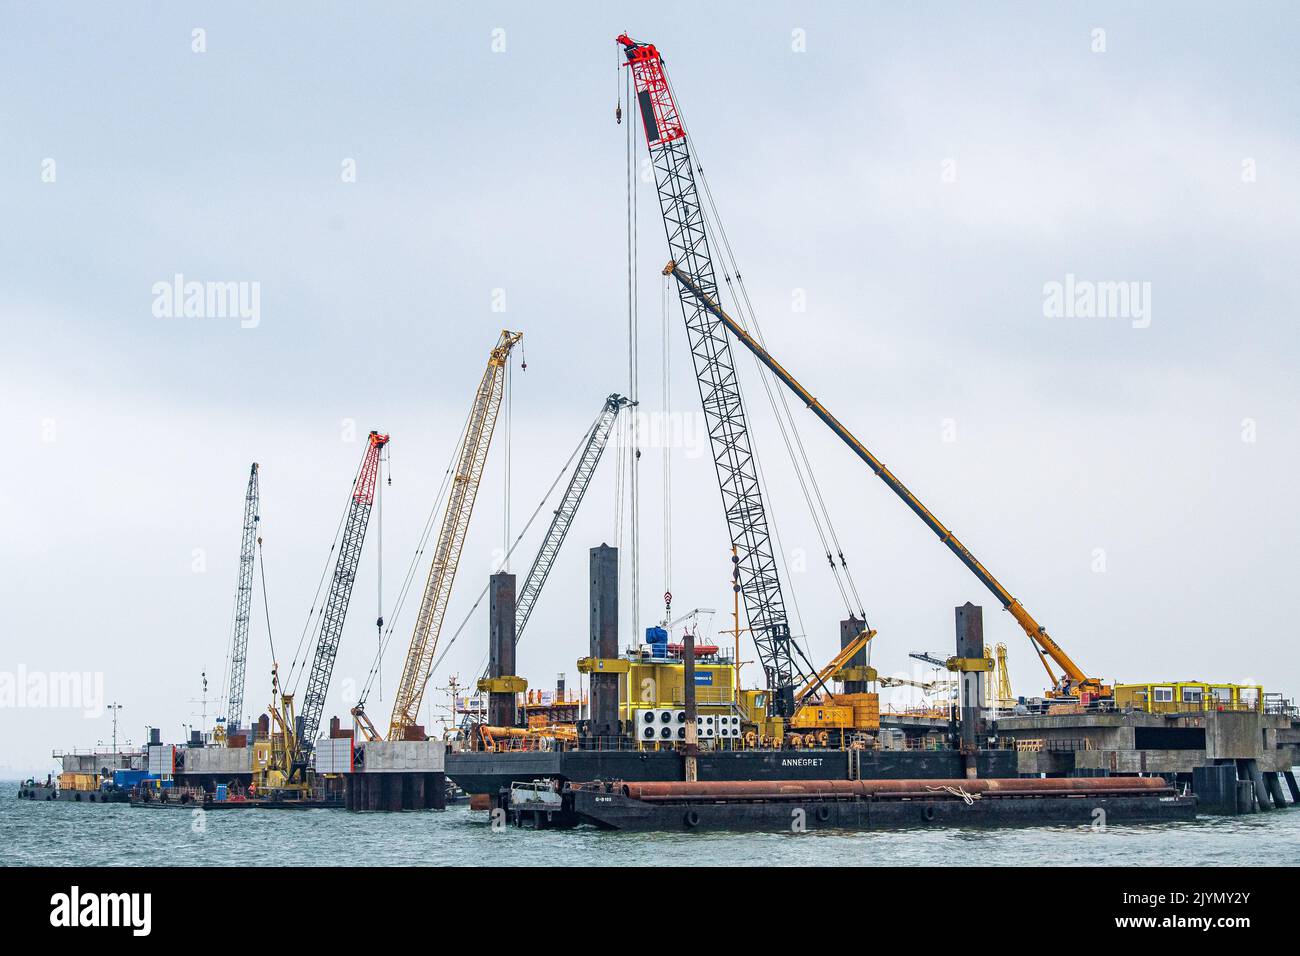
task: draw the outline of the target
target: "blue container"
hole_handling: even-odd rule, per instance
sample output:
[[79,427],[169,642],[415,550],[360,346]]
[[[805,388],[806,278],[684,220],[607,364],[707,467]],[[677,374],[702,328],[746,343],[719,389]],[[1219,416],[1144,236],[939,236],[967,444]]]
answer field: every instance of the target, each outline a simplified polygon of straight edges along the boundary
[[216,801],[223,802],[227,800],[228,796],[228,785],[224,784],[217,784],[215,790],[216,790],[215,797]]
[[654,645],[666,645],[668,641],[668,633],[666,629],[657,626],[646,629],[646,643]]
[[122,789],[131,789],[138,783],[146,778],[146,771],[142,770],[118,769],[113,772],[113,784]]
[[665,658],[668,656],[666,643],[656,643],[652,645],[652,656],[655,658]]

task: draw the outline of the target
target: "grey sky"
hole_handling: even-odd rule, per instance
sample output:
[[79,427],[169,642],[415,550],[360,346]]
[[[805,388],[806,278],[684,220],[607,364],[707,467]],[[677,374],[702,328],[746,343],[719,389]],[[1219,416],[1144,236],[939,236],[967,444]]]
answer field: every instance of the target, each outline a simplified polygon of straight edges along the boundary
[[[655,42],[663,52],[773,352],[943,518],[1088,670],[1110,679],[1256,679],[1290,694],[1300,688],[1289,610],[1296,575],[1297,331],[1299,13],[1292,4],[894,5],[679,4],[578,6],[395,4],[9,4],[0,21],[0,321],[0,412],[8,453],[0,484],[8,525],[0,555],[2,671],[99,671],[134,743],[150,722],[174,739],[197,716],[200,670],[221,687],[247,463],[261,462],[270,612],[281,663],[291,657],[362,447],[340,440],[344,419],[392,432],[393,482],[384,501],[384,604],[390,607],[491,345],[502,325],[524,330],[528,370],[514,378],[513,511],[517,531],[608,392],[626,390],[624,128],[614,125],[617,32]],[[1039,694],[1045,676],[1013,622],[898,501],[805,412],[800,424],[879,637],[874,663],[908,672],[907,650],[948,648],[954,603],[983,603],[988,639],[1008,643],[1016,691]],[[585,549],[615,538],[615,456],[608,456],[521,646],[521,671],[542,688],[586,652]],[[832,654],[842,613],[753,369],[745,363],[747,393],[785,551],[809,554],[790,582],[814,659]],[[674,608],[727,605],[728,544],[708,458],[673,450]],[[49,750],[106,741],[111,724],[70,709],[0,707],[0,771],[44,768]],[[235,319],[155,318],[151,286],[174,276],[261,283],[261,324],[244,330]],[[640,186],[641,398],[650,411],[660,394],[659,281],[667,251],[652,189]],[[1078,279],[1151,283],[1151,322],[1044,316],[1044,283]],[[480,590],[503,534],[502,432],[498,433],[444,639]],[[652,623],[663,588],[661,454],[649,448],[642,460],[641,624]],[[374,647],[375,537],[371,534],[335,679],[361,680]],[[676,304],[671,313],[674,409],[699,411]],[[270,654],[260,617],[254,619],[246,694],[250,709],[267,698]],[[486,641],[481,612],[435,679],[472,676]],[[376,720],[386,720],[404,646],[390,651]],[[206,30],[206,53],[191,52],[193,28]],[[505,289],[507,312],[492,312],[493,289]]]

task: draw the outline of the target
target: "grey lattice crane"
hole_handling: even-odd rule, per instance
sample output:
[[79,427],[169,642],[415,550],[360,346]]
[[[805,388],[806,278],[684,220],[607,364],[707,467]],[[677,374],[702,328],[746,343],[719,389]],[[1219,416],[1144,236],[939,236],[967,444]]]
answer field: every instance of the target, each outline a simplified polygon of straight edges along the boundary
[[516,602],[516,644],[522,634],[544,584],[558,556],[561,547],[597,466],[620,411],[632,403],[630,399],[612,393],[605,401],[601,411],[592,427],[564,493],[541,545],[525,578]]
[[259,465],[252,463],[246,491],[236,594],[232,630],[228,687],[229,691],[226,716],[227,733],[239,726],[242,718],[245,684],[246,660],[253,582],[253,576],[259,514]]
[[[795,682],[801,671],[793,656],[790,630],[770,531],[730,341],[720,321],[691,294],[678,290],[730,536],[735,552],[735,571],[755,645],[773,698],[772,715],[789,717],[793,712]],[[718,286],[687,134],[656,47],[622,35],[618,37],[632,74],[672,260],[688,271],[716,299]]]

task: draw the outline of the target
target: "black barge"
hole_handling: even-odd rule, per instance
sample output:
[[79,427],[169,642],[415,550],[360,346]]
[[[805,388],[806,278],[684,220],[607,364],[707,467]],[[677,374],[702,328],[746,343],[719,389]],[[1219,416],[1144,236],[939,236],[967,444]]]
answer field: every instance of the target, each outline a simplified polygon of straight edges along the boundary
[[524,826],[587,824],[610,830],[681,832],[720,830],[790,832],[839,829],[860,831],[936,827],[986,827],[1186,822],[1196,818],[1196,796],[1181,794],[1158,778],[1039,779],[853,780],[674,783],[640,783],[602,782],[567,786],[560,795],[563,813],[548,812],[544,804],[517,802],[512,809],[513,823]]
[[[499,804],[499,794],[515,784],[545,779],[561,784],[605,780],[670,782],[686,779],[685,755],[680,752],[629,749],[576,749],[549,751],[447,752],[446,775],[468,794],[490,798],[494,805]],[[956,750],[915,750],[750,749],[701,751],[696,758],[699,781],[751,781],[885,779],[946,779],[964,776],[964,756]],[[1015,750],[981,750],[975,760],[980,777],[1011,777],[1017,774]]]

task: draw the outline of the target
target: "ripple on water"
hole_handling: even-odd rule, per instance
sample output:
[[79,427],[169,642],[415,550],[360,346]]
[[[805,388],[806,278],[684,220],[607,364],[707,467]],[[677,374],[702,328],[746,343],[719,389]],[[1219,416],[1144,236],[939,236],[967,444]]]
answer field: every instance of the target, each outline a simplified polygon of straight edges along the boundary
[[999,830],[954,829],[859,833],[755,834],[607,833],[588,828],[566,831],[489,830],[484,817],[459,806],[440,813],[352,814],[341,811],[218,811],[197,816],[190,810],[147,810],[121,805],[94,806],[60,803],[22,803],[16,799],[17,781],[0,782],[0,864],[9,865],[549,865],[562,858],[567,865],[817,865],[1070,864],[1084,858],[1102,865],[1232,865],[1258,863],[1294,865],[1300,843],[1300,813],[1285,812],[1237,817],[1208,817],[1194,823],[1116,826],[1097,832],[1088,827],[1049,827]]

